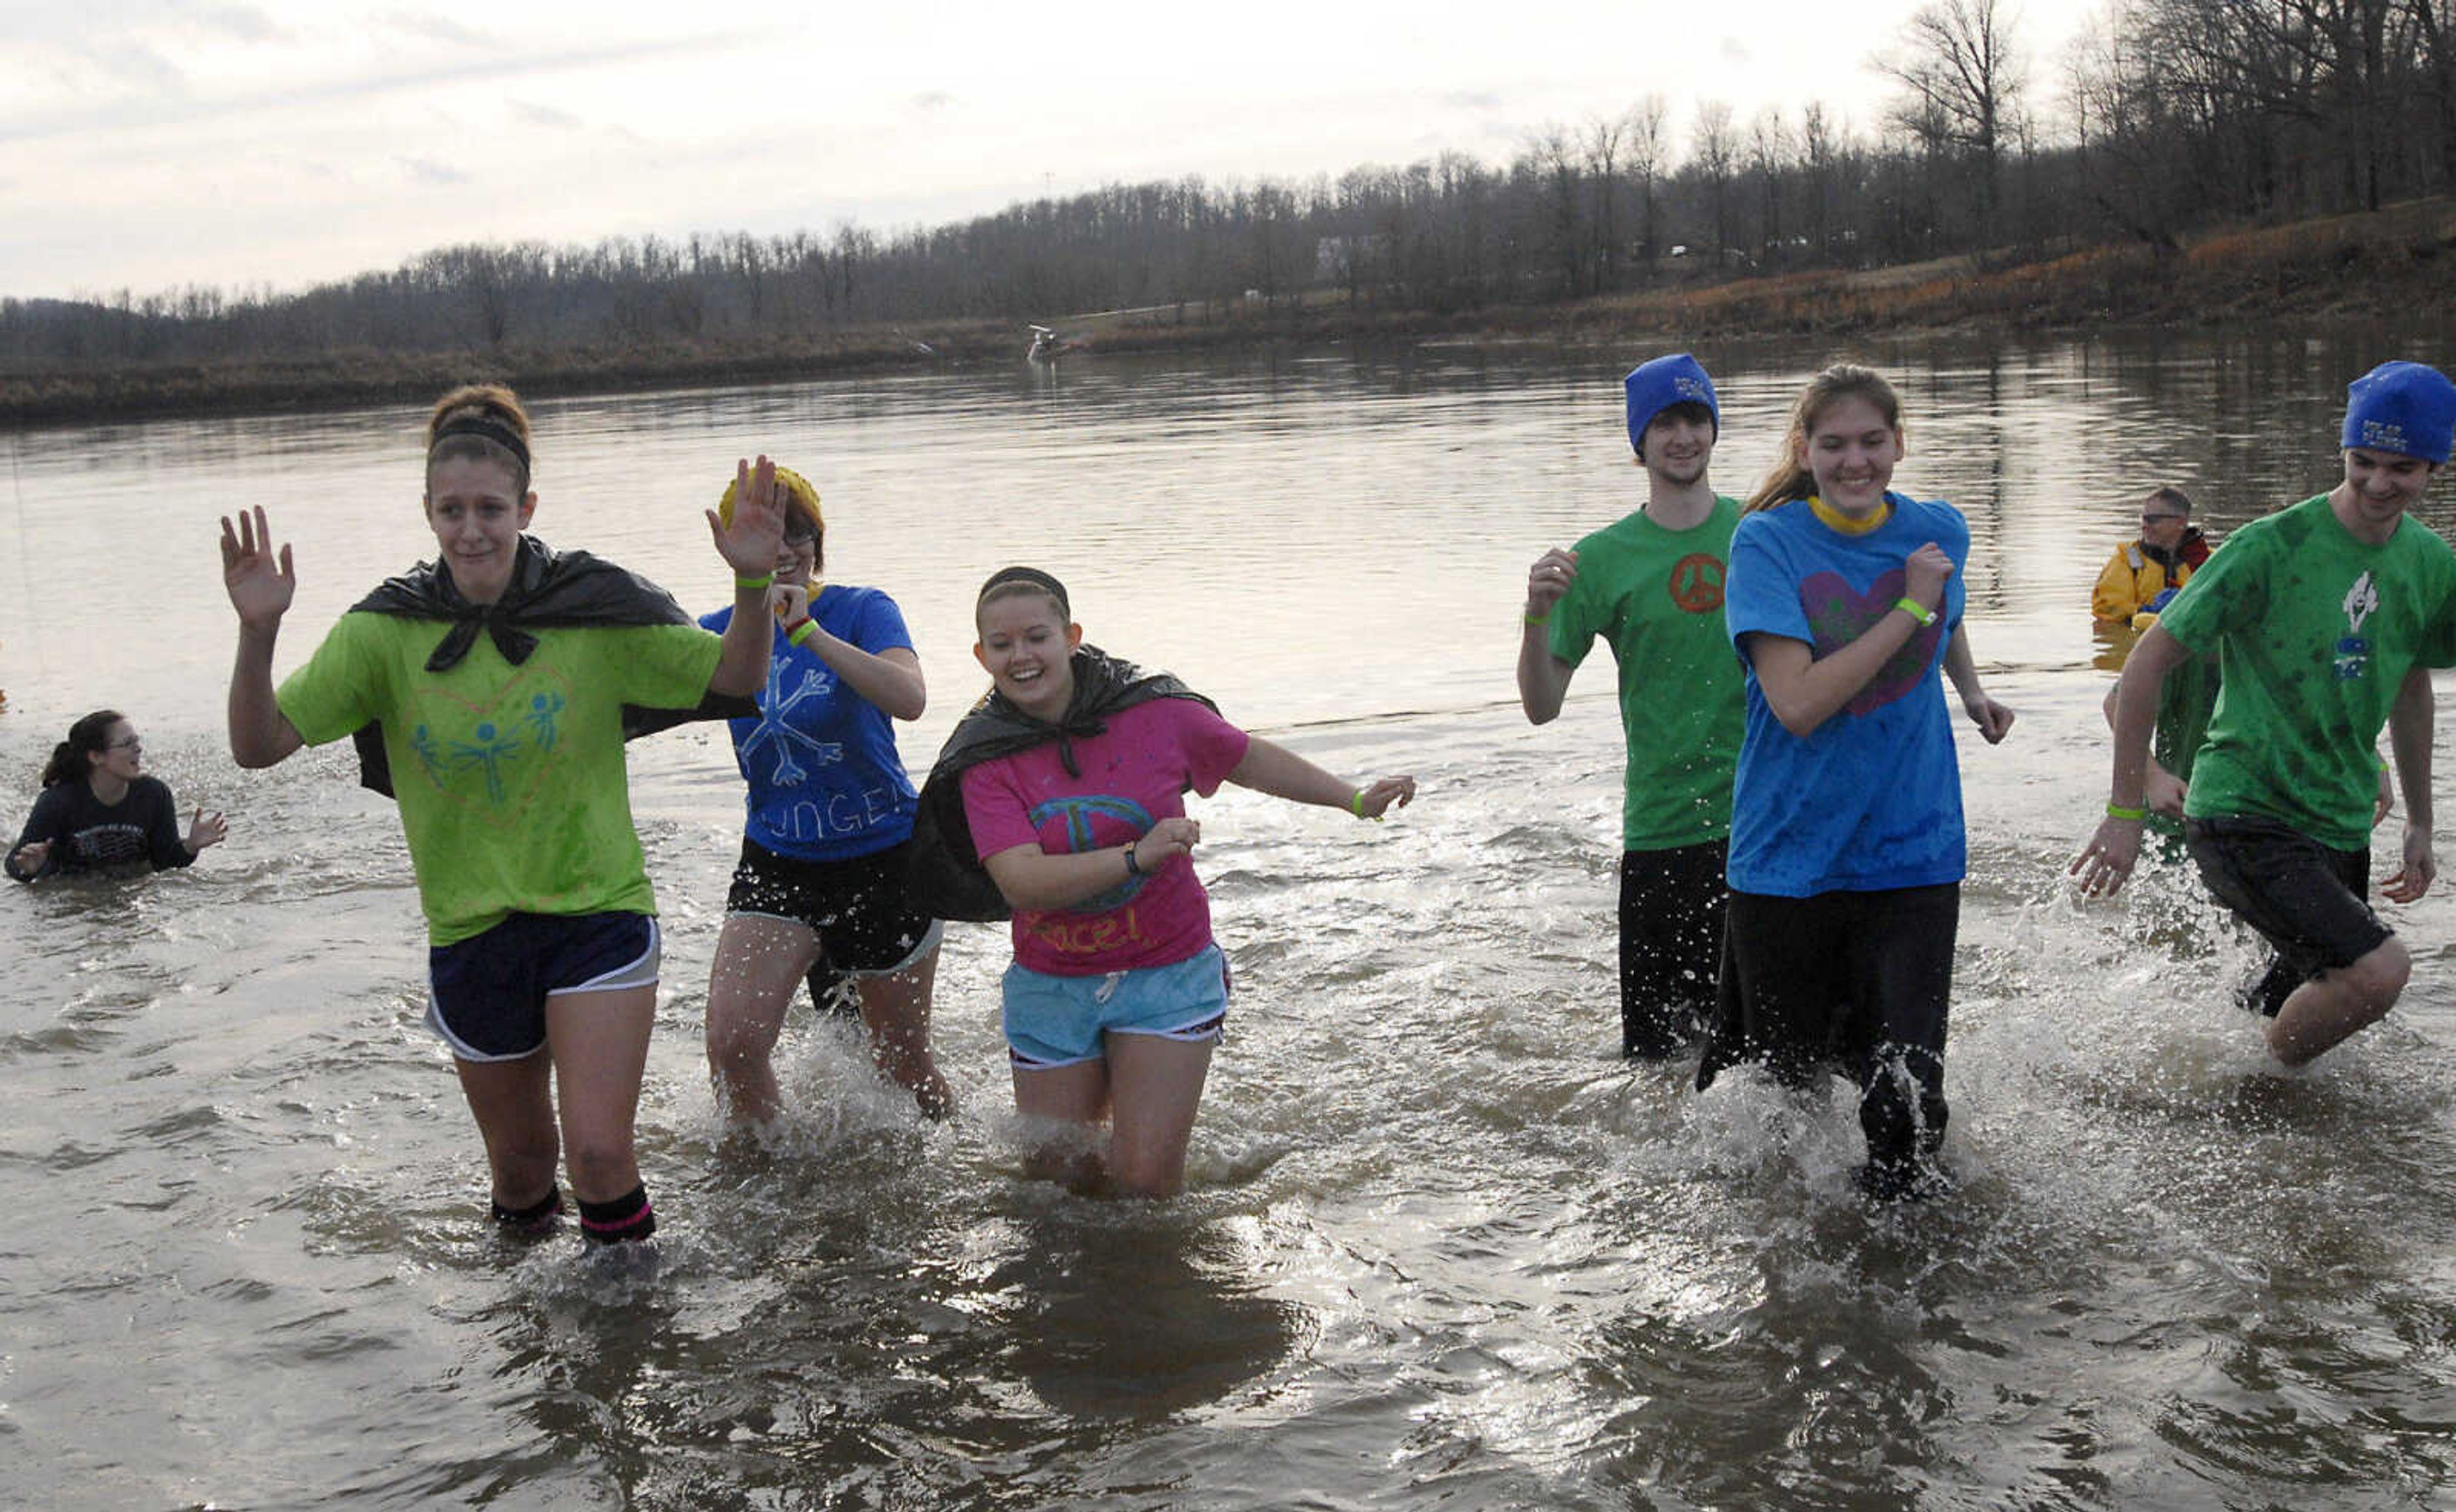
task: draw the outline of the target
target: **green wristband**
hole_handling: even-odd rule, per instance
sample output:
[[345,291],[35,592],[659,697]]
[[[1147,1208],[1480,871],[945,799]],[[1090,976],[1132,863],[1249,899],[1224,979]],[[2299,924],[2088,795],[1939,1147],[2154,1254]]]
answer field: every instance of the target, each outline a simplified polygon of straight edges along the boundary
[[786,637],[789,644],[798,646],[807,642],[814,633],[815,624],[813,620],[806,617],[786,631]]
[[2149,812],[2145,807],[2123,807],[2110,801],[2105,807],[2105,813],[2109,817],[2127,822],[2143,822]]
[[1936,611],[1923,606],[1905,595],[1893,606],[1903,611],[1923,627],[1933,625],[1936,618]]
[[1361,819],[1365,817],[1362,806],[1362,799],[1364,795],[1364,789],[1359,788],[1353,791],[1347,806],[1353,815]]
[[1539,616],[1529,613],[1524,615],[1524,621],[1526,625],[1533,626],[1543,626],[1548,624],[1548,615],[1539,617]]
[[773,585],[774,576],[772,571],[755,578],[738,574],[736,580],[737,590],[764,590]]

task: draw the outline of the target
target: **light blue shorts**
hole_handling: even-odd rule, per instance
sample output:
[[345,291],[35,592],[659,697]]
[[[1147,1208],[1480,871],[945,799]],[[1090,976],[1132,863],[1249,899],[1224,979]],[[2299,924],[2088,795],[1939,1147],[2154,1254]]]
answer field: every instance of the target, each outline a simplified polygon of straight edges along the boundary
[[1229,968],[1224,954],[1214,943],[1182,962],[1093,976],[1054,975],[1013,965],[1004,973],[1002,1025],[1014,1069],[1046,1070],[1104,1059],[1103,1035],[1113,1032],[1148,1034],[1188,1042],[1216,1043],[1222,1037],[1229,994]]

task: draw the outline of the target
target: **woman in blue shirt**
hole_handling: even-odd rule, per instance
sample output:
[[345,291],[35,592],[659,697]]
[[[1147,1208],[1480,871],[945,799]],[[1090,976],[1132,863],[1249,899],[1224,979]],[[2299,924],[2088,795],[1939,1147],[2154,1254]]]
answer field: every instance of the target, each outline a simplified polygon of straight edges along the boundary
[[[952,1096],[930,1052],[929,1017],[941,925],[910,904],[903,877],[916,798],[895,746],[891,719],[917,720],[927,707],[923,673],[897,605],[878,589],[822,582],[824,523],[818,493],[803,476],[778,466],[776,486],[786,501],[786,529],[768,606],[776,621],[768,682],[757,698],[758,713],[730,721],[737,761],[747,786],[746,831],[710,976],[706,1031],[710,1071],[729,1114],[738,1123],[766,1123],[780,1110],[771,1054],[794,989],[816,965],[853,984],[877,1067],[935,1118],[952,1112]],[[722,631],[734,612],[728,607],[703,618],[702,624]],[[734,494],[728,485],[719,514],[729,519]]]

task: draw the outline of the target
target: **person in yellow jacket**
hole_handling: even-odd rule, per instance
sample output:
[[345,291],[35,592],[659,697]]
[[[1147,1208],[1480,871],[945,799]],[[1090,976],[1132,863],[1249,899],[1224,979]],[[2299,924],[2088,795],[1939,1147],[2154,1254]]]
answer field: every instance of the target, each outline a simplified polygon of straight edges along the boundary
[[2093,593],[2093,615],[2097,621],[2125,625],[2166,587],[2180,587],[2210,553],[2210,545],[2190,521],[2193,501],[2180,489],[2166,485],[2154,491],[2143,501],[2139,540],[2118,548],[2100,574]]

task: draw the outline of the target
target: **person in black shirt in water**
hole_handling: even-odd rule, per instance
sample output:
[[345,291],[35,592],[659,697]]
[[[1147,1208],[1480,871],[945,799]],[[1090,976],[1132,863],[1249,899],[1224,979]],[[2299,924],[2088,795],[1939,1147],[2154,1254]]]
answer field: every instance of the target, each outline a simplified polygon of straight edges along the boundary
[[117,711],[102,708],[77,721],[54,750],[42,775],[42,789],[20,836],[6,857],[4,869],[16,881],[31,882],[60,873],[128,868],[143,862],[154,870],[190,865],[203,849],[226,838],[224,816],[197,809],[182,833],[173,794],[162,781],[142,771],[142,744],[130,722]]

